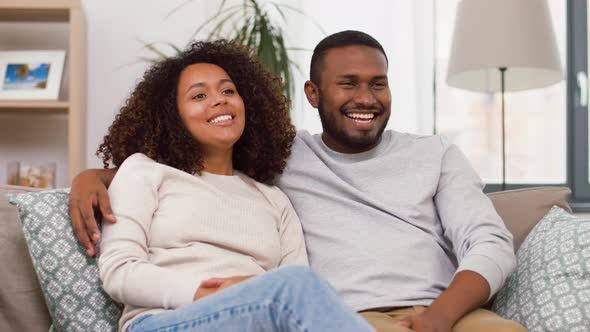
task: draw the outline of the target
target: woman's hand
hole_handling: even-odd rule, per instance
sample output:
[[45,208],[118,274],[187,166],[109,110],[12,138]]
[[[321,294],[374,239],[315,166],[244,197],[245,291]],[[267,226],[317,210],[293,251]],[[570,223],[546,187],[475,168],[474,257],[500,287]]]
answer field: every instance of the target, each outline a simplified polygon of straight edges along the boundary
[[193,301],[197,300],[215,293],[219,291],[237,284],[254,276],[255,275],[248,275],[244,276],[234,276],[226,278],[212,278],[205,280],[201,283],[194,296]]

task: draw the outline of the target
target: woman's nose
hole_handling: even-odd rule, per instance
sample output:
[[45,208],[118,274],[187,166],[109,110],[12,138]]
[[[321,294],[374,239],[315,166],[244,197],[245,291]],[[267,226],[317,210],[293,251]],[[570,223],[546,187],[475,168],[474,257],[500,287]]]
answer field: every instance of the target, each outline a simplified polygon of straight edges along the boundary
[[215,96],[215,99],[214,106],[222,105],[227,103],[227,97],[224,95],[220,93]]

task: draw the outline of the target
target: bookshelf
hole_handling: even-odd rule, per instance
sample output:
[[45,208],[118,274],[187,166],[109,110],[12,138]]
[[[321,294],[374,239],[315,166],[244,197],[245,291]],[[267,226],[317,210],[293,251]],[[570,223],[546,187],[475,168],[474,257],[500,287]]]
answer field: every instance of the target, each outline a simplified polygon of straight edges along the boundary
[[[10,115],[12,118],[21,116],[35,118],[35,121],[45,121],[44,117],[56,116],[65,117],[67,124],[66,134],[67,138],[63,140],[67,164],[67,181],[61,181],[69,184],[72,178],[84,168],[85,145],[86,73],[86,30],[85,19],[82,6],[79,0],[0,0],[0,23],[9,23],[25,24],[33,28],[42,27],[44,23],[61,23],[67,25],[66,68],[62,77],[62,85],[59,100],[20,100],[16,101],[0,100],[0,116]],[[39,142],[35,142],[35,148],[28,143],[23,145],[23,149],[28,149],[27,154],[36,155],[35,149],[43,151],[43,139]],[[10,50],[18,50],[18,46],[6,44],[1,46],[3,51]],[[11,150],[19,149],[18,142],[9,142]],[[63,49],[63,45],[55,45],[54,49]],[[0,156],[3,152],[2,147],[3,142],[0,142]],[[35,45],[26,45],[31,49],[35,49]],[[42,49],[48,49],[45,45]]]

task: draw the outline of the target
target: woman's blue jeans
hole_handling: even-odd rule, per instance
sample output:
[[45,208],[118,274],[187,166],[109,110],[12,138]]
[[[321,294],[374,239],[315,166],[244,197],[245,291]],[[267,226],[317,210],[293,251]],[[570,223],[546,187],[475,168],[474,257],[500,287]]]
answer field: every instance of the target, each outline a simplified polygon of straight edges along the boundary
[[275,269],[187,305],[174,310],[155,315],[147,315],[138,319],[127,328],[127,332],[152,331],[220,331],[224,332],[241,331],[261,332],[266,331],[320,331],[324,332],[335,331],[341,332],[356,331],[374,331],[370,325],[359,315],[342,303],[333,289],[308,268],[299,266],[289,266]]

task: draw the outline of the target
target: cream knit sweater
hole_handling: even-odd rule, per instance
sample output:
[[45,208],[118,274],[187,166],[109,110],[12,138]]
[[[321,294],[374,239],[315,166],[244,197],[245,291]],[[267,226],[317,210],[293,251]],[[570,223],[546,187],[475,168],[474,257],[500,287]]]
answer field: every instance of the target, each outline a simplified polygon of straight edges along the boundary
[[203,172],[201,176],[193,175],[156,162],[142,154],[133,154],[122,164],[109,188],[113,211],[117,219],[117,224],[103,223],[102,240],[100,247],[99,269],[105,291],[115,300],[126,305],[119,324],[120,330],[126,329],[133,319],[147,313],[153,314],[190,304],[201,281],[213,277],[259,274],[278,266],[293,264],[308,265],[303,236],[299,220],[288,199],[278,188],[260,183],[234,170],[234,176],[224,176]]

